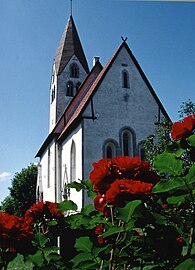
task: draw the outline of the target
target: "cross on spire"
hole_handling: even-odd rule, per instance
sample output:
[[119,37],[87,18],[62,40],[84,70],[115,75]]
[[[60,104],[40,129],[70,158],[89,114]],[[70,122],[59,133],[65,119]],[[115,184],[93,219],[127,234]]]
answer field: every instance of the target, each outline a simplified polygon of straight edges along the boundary
[[125,38],[124,39],[122,35],[121,38],[125,43],[128,38],[127,37]]

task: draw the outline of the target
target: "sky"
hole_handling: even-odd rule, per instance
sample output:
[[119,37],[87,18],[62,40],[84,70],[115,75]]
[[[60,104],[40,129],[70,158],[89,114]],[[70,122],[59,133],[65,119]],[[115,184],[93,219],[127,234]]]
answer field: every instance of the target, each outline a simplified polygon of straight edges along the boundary
[[[36,163],[40,160],[34,158],[37,152],[48,134],[49,126],[49,95],[50,83],[53,60],[60,39],[70,14],[70,0],[0,0],[0,128],[0,203],[9,193],[8,187],[15,174],[25,168],[31,163]],[[107,62],[122,42],[121,36],[127,39],[128,44],[173,122],[179,120],[178,111],[182,102],[190,99],[195,103],[195,51],[194,47],[195,41],[195,3],[185,2],[140,1],[116,0],[73,0],[73,16],[90,69],[92,65],[93,56],[99,56],[103,67]]]

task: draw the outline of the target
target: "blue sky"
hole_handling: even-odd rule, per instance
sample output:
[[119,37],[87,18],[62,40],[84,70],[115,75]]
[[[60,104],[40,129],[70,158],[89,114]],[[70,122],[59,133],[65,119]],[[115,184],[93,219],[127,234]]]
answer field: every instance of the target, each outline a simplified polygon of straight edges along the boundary
[[[0,0],[0,77],[1,81],[0,88],[0,125],[1,129],[0,136],[0,202],[9,194],[7,189],[14,174],[34,162],[39,162],[34,157],[48,133],[49,123],[49,89],[53,59],[62,33],[69,17],[70,7],[70,0]],[[100,60],[104,66],[121,43],[121,36],[128,37],[127,42],[168,113],[173,121],[178,120],[178,111],[182,102],[190,98],[195,103],[195,52],[194,48],[195,40],[195,3],[175,2],[150,2],[106,0],[73,0],[73,16],[90,68],[93,56],[100,56]]]

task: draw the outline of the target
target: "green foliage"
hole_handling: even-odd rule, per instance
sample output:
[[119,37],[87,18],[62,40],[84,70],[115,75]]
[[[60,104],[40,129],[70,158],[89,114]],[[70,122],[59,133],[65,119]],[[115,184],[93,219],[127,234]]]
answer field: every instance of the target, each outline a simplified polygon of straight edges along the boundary
[[62,213],[63,212],[70,210],[75,211],[77,210],[77,206],[73,201],[69,200],[66,200],[62,202],[57,204],[58,211],[59,209]]
[[2,207],[3,211],[20,216],[24,215],[27,209],[29,209],[32,204],[36,202],[36,193],[37,171],[37,166],[33,164],[31,164],[26,168],[22,169],[22,171],[18,173],[17,172],[12,180],[11,187],[9,188],[10,192],[10,196],[7,197],[2,203]]
[[3,201],[1,207],[1,209],[4,213],[5,212],[9,214],[14,214],[15,210],[14,212],[14,204],[15,206],[14,200],[11,196],[7,196]]
[[[6,250],[0,250],[1,257],[0,264],[4,270],[9,269],[45,270],[56,269],[67,269],[77,270],[81,269],[92,270],[186,270],[195,270],[195,217],[194,213],[195,209],[195,165],[190,154],[194,147],[194,135],[192,135],[179,141],[168,142],[163,152],[161,148],[154,150],[160,153],[153,160],[154,168],[159,175],[160,179],[153,187],[152,191],[145,193],[141,192],[138,184],[130,197],[125,197],[123,204],[113,204],[107,202],[102,212],[96,211],[93,205],[88,205],[82,208],[80,212],[77,212],[77,206],[73,201],[67,200],[57,204],[57,208],[66,214],[63,220],[55,218],[34,224],[34,237],[31,242],[33,249],[27,254],[11,254]],[[59,254],[59,249],[52,244],[51,236],[60,235],[65,231],[76,238],[71,247],[67,240],[67,247],[65,251],[72,248],[74,254],[65,261]],[[95,193],[91,181],[83,180],[78,182],[74,182],[68,185],[68,188],[74,188],[79,192],[83,190],[93,199]],[[119,196],[126,194],[125,185],[124,185]],[[148,175],[144,169],[141,173]],[[70,235],[65,235],[65,243],[68,236]],[[119,190],[112,190],[113,193]]]
[[31,270],[35,269],[33,267],[33,263],[28,261],[25,262],[24,260],[24,256],[19,254],[18,255],[18,256],[8,264],[8,269],[10,270],[14,270],[18,269],[19,270],[19,269],[26,270]]
[[148,137],[144,145],[145,156],[145,160],[149,162],[151,164],[153,164],[154,158],[159,154],[164,153],[162,152],[166,149],[167,145],[170,141],[170,129],[172,124],[171,121],[165,118],[162,118],[160,122],[161,123],[157,123],[155,129],[155,133],[152,135],[148,136]]
[[[155,132],[149,136],[148,137],[144,145],[145,155],[145,160],[149,162],[151,164],[153,164],[154,158],[159,154],[163,153],[171,141],[170,136],[170,131],[172,124],[172,123],[169,119],[163,118],[162,118],[159,123],[156,124]],[[186,116],[193,114],[195,114],[195,103],[194,103],[189,99],[181,104],[180,109],[178,112],[180,118],[184,118]],[[180,152],[182,152],[182,150],[180,147]],[[190,140],[194,140],[192,137]]]
[[178,111],[179,115],[180,118],[184,118],[186,116],[193,114],[195,114],[195,103],[194,103],[189,99],[186,101],[181,103],[183,104],[180,106],[180,110]]

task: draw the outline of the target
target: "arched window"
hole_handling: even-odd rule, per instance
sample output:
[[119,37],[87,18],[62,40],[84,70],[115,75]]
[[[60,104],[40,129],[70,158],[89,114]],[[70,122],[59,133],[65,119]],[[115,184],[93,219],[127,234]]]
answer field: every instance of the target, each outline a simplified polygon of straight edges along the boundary
[[74,64],[71,64],[70,69],[70,77],[74,78],[78,78],[79,76],[79,68],[77,64],[76,63],[72,63]]
[[66,87],[67,88],[66,91],[66,96],[73,96],[73,82],[72,81],[68,81]]
[[134,131],[129,128],[125,128],[121,131],[120,132],[120,139],[121,145],[122,155],[127,156],[133,157],[134,156],[135,148],[135,135]]
[[107,139],[103,145],[103,157],[106,158],[113,158],[117,156],[118,154],[119,156],[119,146],[117,142],[113,139],[108,139],[108,141]]
[[54,101],[55,97],[55,84],[54,87],[52,90],[51,99],[51,103]]
[[108,158],[112,158],[116,157],[116,148],[114,144],[115,143],[109,142],[105,145],[105,157]]
[[79,89],[81,84],[81,82],[77,82],[76,87],[76,93]]
[[122,73],[122,87],[125,88],[129,88],[129,76],[128,72],[124,70]]
[[70,156],[70,182],[76,181],[76,146],[74,141],[72,141]]

